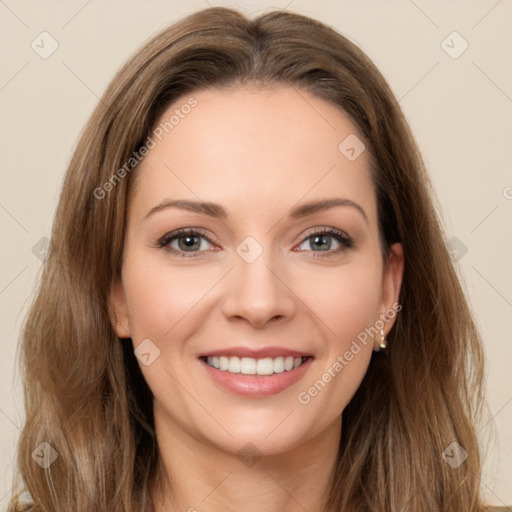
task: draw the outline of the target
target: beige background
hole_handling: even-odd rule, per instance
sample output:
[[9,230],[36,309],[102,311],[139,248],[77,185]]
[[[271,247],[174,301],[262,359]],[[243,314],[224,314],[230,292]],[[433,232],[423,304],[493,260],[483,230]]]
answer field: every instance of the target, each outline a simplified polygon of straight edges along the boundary
[[[484,468],[483,491],[493,505],[512,504],[512,346],[510,336],[510,321],[512,309],[512,172],[512,133],[511,0],[447,1],[438,0],[348,1],[276,0],[272,2],[231,2],[208,0],[112,1],[88,0],[40,2],[0,0],[0,22],[2,65],[0,70],[1,152],[0,224],[2,233],[0,287],[2,356],[0,360],[0,509],[5,509],[12,480],[14,449],[23,420],[22,394],[14,365],[19,331],[41,264],[32,249],[42,237],[49,235],[63,175],[80,131],[115,71],[143,42],[161,28],[187,13],[212,5],[239,6],[245,13],[259,13],[270,8],[283,8],[310,15],[328,23],[357,43],[376,63],[390,83],[414,131],[437,190],[448,238],[456,237],[467,250],[458,263],[476,317],[483,334],[487,359],[488,399],[493,422],[480,429],[482,440],[496,427]],[[57,50],[45,60],[31,46],[32,40],[39,52],[51,48],[50,36],[38,36],[45,30],[58,44]],[[458,58],[451,58],[464,50],[465,40],[470,45]],[[455,30],[462,36],[453,35],[441,44]]]

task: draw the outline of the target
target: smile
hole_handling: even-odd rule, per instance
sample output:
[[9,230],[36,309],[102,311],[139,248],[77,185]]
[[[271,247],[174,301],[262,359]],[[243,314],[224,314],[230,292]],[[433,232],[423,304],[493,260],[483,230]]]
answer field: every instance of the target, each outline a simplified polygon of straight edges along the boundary
[[307,357],[278,356],[274,358],[269,357],[258,359],[247,357],[238,357],[214,356],[205,358],[207,365],[216,369],[234,374],[268,376],[290,371],[299,367],[304,363]]
[[305,353],[278,347],[270,347],[258,349],[234,348],[228,349],[216,350],[200,356],[199,360],[210,380],[225,391],[247,398],[263,398],[278,394],[295,385],[302,379],[315,360],[314,356]]

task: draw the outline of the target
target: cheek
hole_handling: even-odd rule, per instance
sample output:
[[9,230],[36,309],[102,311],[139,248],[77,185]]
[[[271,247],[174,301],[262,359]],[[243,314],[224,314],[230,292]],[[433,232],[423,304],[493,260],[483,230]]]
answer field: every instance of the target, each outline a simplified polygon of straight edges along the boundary
[[[180,322],[187,316],[188,323],[199,321],[196,317],[214,297],[220,298],[214,288],[218,283],[221,289],[226,283],[220,284],[220,280],[229,280],[231,276],[224,276],[226,269],[217,267],[213,262],[198,266],[166,264],[165,259],[155,261],[143,254],[134,251],[129,254],[123,265],[123,281],[128,304],[132,335],[135,342],[147,338],[163,341],[178,324],[177,331],[184,329]],[[297,312],[303,311],[306,316],[312,314],[322,332],[335,343],[349,342],[363,330],[374,323],[380,307],[380,268],[374,258],[362,258],[356,264],[335,266],[292,264],[286,269],[281,269],[281,277],[291,291],[287,292],[276,282],[279,293],[290,293],[297,305]]]
[[[301,389],[297,397],[298,402],[304,407],[303,412],[316,417],[322,414],[322,419],[315,428],[315,432],[338,417],[347,405],[359,387],[367,370],[372,355],[373,343],[371,328],[379,317],[381,284],[378,264],[371,265],[367,261],[367,265],[341,267],[336,271],[324,274],[316,272],[315,286],[309,287],[308,302],[319,320],[318,324],[325,336],[323,350],[319,355],[319,365]],[[302,293],[306,295],[306,287]]]
[[294,291],[316,315],[321,322],[322,330],[331,341],[331,345],[335,345],[337,349],[341,349],[367,327],[371,326],[377,320],[381,304],[381,270],[377,260],[368,258],[350,265],[343,265],[338,267],[318,268],[306,271],[297,272],[293,287]]
[[128,306],[132,336],[135,342],[144,338],[163,340],[188,315],[193,316],[194,310],[208,291],[218,279],[211,270],[206,272],[184,267],[166,265],[165,262],[156,262],[141,254],[133,253],[124,261],[123,274],[123,280]]

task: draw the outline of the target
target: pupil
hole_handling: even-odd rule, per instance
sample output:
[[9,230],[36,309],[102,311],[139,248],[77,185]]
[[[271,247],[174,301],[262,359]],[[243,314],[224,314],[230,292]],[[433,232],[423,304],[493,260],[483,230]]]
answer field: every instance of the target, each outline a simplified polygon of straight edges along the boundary
[[190,248],[197,244],[198,243],[194,240],[198,238],[194,236],[185,236],[187,237],[182,237],[181,240],[185,240],[184,245],[186,248]]
[[330,243],[326,243],[325,240],[326,238],[330,238],[328,236],[324,235],[316,235],[314,238],[315,242],[314,240],[315,245],[320,239],[320,245],[327,245],[327,248],[324,250],[328,250],[330,247]]

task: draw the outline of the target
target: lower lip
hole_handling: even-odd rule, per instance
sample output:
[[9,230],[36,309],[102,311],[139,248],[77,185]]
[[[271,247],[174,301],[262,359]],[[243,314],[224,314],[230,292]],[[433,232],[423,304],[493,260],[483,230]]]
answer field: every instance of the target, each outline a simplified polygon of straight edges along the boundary
[[210,366],[202,358],[200,361],[212,379],[223,388],[233,393],[238,395],[256,398],[265,397],[277,394],[296,383],[302,378],[314,359],[310,356],[302,365],[292,370],[268,376],[248,375],[219,370]]

